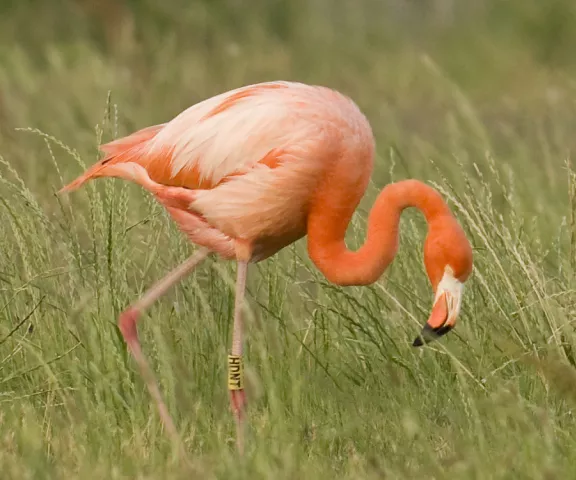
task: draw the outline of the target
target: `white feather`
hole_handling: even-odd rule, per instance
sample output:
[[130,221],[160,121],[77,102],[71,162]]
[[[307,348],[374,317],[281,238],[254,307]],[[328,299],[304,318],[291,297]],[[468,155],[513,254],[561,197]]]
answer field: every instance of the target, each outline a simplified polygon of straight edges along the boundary
[[435,303],[442,294],[447,293],[447,305],[449,313],[449,317],[454,317],[458,315],[460,311],[464,286],[464,284],[454,277],[454,271],[451,266],[447,265],[445,268],[445,272],[437,287],[434,302]]

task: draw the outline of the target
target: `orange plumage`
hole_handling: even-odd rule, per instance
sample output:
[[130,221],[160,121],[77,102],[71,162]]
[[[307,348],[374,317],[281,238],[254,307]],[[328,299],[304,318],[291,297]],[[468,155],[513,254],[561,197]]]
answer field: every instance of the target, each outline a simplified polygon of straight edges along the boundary
[[[105,157],[61,191],[69,191],[96,177],[117,177],[136,182],[156,196],[191,241],[204,248],[189,263],[174,271],[124,313],[120,320],[120,327],[144,374],[151,378],[137,339],[135,324],[137,315],[210,252],[238,262],[237,298],[232,353],[241,356],[241,303],[243,298],[247,264],[265,259],[307,234],[310,258],[330,282],[342,285],[365,285],[378,280],[393,259],[397,250],[400,213],[407,207],[418,207],[425,215],[429,228],[424,248],[425,266],[436,296],[432,314],[415,346],[447,332],[454,326],[460,307],[463,285],[472,271],[472,249],[462,229],[437,191],[414,179],[388,185],[379,195],[370,214],[366,243],[354,253],[345,246],[344,237],[351,218],[365,192],[373,167],[375,145],[369,122],[351,99],[329,88],[286,82],[270,82],[245,87],[213,97],[189,108],[167,123],[146,128],[102,146]],[[175,431],[154,384],[150,379],[148,385],[158,404],[164,423]],[[244,402],[243,390],[231,392],[232,404],[240,423]]]

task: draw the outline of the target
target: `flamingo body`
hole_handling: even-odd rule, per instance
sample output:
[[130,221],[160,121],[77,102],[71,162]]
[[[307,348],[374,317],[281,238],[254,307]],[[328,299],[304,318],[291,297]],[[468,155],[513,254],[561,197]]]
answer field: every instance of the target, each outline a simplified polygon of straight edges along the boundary
[[[331,89],[286,82],[271,82],[240,88],[206,100],[187,109],[168,123],[147,128],[100,147],[108,155],[65,189],[72,190],[91,178],[113,176],[134,180],[155,193],[193,243],[204,246],[228,259],[237,258],[236,240],[250,248],[250,262],[262,261],[289,244],[306,235],[309,208],[320,181],[335,170],[345,172],[336,188],[344,191],[353,211],[363,195],[373,168],[374,141],[369,123],[352,100]],[[188,201],[179,209],[165,197],[178,193]],[[175,190],[168,187],[182,187],[190,191]]]

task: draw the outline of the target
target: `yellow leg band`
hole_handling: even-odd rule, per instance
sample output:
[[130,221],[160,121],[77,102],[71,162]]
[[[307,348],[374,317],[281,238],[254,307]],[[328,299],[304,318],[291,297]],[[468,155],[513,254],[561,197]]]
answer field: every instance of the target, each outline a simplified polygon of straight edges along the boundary
[[244,378],[243,361],[242,356],[234,355],[228,355],[228,390],[244,390]]

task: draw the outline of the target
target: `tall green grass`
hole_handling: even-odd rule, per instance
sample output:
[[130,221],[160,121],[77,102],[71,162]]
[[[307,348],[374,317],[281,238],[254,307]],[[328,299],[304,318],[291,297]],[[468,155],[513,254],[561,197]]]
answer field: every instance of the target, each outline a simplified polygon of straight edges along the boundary
[[[453,26],[422,21],[415,9],[394,26],[382,3],[363,0],[358,8],[336,1],[340,9],[328,14],[328,2],[256,2],[252,9],[225,2],[119,2],[126,8],[90,10],[81,2],[3,4],[0,19],[0,415],[0,465],[3,478],[105,478],[112,479],[203,478],[351,479],[392,478],[572,478],[576,470],[576,426],[573,413],[576,391],[574,318],[576,251],[576,176],[573,159],[576,94],[569,64],[543,62],[536,53],[547,35],[533,45],[520,41],[527,30],[517,23],[507,28],[493,18],[534,19],[531,2],[522,15],[491,17],[498,2],[486,2],[479,18],[457,12]],[[64,198],[53,194],[98,158],[97,145],[141,127],[167,120],[194,102],[238,85],[279,78],[337,87],[356,100],[371,121],[379,145],[373,180],[347,235],[353,249],[363,242],[367,213],[377,192],[388,182],[411,177],[433,183],[447,199],[474,245],[475,270],[466,287],[462,314],[456,329],[441,341],[419,350],[410,346],[429,313],[432,297],[420,255],[427,227],[418,212],[406,212],[401,221],[401,250],[386,275],[373,286],[341,288],[328,284],[306,256],[305,239],[249,270],[247,365],[250,407],[246,457],[237,458],[225,380],[233,301],[234,265],[210,260],[151,309],[140,324],[141,338],[186,446],[191,466],[174,459],[151,400],[116,328],[117,315],[153,282],[194,251],[163,211],[143,190],[116,180],[97,181]],[[33,30],[23,30],[33,17],[42,19]]]

